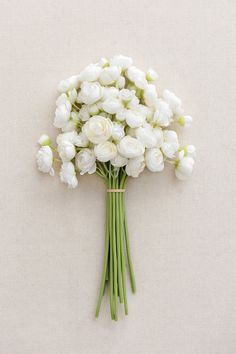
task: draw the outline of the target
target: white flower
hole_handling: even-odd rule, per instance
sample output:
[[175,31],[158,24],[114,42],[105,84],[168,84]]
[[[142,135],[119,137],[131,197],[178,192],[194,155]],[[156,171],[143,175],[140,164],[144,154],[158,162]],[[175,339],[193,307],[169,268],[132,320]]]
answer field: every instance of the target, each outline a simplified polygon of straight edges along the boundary
[[138,177],[140,173],[144,170],[145,166],[144,157],[143,155],[141,156],[129,159],[127,164],[126,167],[126,172],[128,176],[134,177]]
[[120,100],[115,98],[108,98],[110,99],[106,99],[102,104],[102,107],[104,111],[110,114],[114,114],[121,110],[123,107],[123,106]]
[[140,114],[144,116],[146,120],[151,120],[151,119],[153,115],[153,109],[142,104],[139,104],[136,109]]
[[76,130],[76,122],[72,121],[74,120],[69,120],[63,128],[60,129],[64,132],[71,132]]
[[125,86],[125,82],[126,84],[125,78],[123,76],[119,76],[119,77],[116,82],[116,87],[119,89],[123,89]]
[[120,68],[116,66],[111,66],[109,67],[105,67],[102,71],[99,77],[99,80],[102,85],[110,85],[112,84],[119,78],[120,74]]
[[71,160],[75,157],[76,152],[75,147],[71,142],[67,141],[63,141],[62,143],[58,145],[58,151],[59,155],[61,158],[63,162],[67,162]]
[[147,80],[152,82],[153,81],[157,80],[158,76],[158,75],[154,69],[150,68],[147,72],[146,74],[146,78]]
[[133,62],[132,58],[121,55],[117,55],[110,59],[110,64],[114,66],[117,66],[122,68],[123,69],[121,70],[126,69],[131,66]]
[[79,119],[83,121],[87,121],[90,117],[90,115],[88,111],[88,107],[87,105],[83,105],[79,111],[78,116]]
[[111,164],[115,167],[122,167],[126,165],[128,161],[128,159],[124,157],[119,154],[118,154],[112,159],[111,160]]
[[183,113],[181,100],[172,92],[168,90],[164,90],[163,95],[164,100],[168,103],[172,112],[179,115]]
[[77,136],[77,132],[73,131],[72,132],[68,132],[64,133],[58,135],[56,141],[58,145],[59,145],[66,141],[71,142],[73,144]]
[[54,125],[54,126],[58,128],[62,128],[66,125],[69,120],[71,112],[71,103],[67,100],[66,102],[57,107],[55,114]]
[[134,82],[137,87],[141,89],[143,89],[147,86],[147,82],[145,73],[139,69],[134,66],[130,66],[127,71],[127,76],[130,81]]
[[157,141],[156,147],[160,148],[163,144],[164,140],[163,134],[163,130],[160,128],[153,128],[153,133],[156,135]]
[[153,120],[153,121],[157,123],[161,126],[166,127],[170,124],[172,116],[173,116],[172,112],[169,106],[164,100],[160,99],[158,99],[156,107],[157,109],[154,115]]
[[180,159],[187,156],[193,158],[197,157],[196,156],[196,149],[194,145],[188,145],[181,147],[177,153],[176,154],[177,158]]
[[42,146],[50,145],[51,144],[51,140],[49,136],[45,134],[44,134],[39,138],[38,143]]
[[176,177],[181,180],[185,180],[189,177],[191,176],[193,170],[194,162],[193,158],[186,156],[188,157],[183,157],[182,159],[178,160],[176,165],[175,172]]
[[39,150],[36,156],[36,159],[39,171],[40,171],[44,173],[48,173],[52,176],[54,175],[54,171],[52,167],[53,161],[53,156],[52,149],[48,146],[42,146]]
[[138,97],[134,96],[130,101],[126,102],[126,107],[133,110],[138,110],[139,108],[139,101]]
[[155,108],[157,104],[158,96],[157,91],[155,85],[151,84],[148,84],[144,90],[144,100],[147,106],[153,108]]
[[89,64],[79,75],[79,80],[82,81],[89,81],[87,82],[97,81],[102,70],[102,69],[99,65],[93,64]]
[[78,185],[78,181],[77,179],[75,170],[74,165],[72,162],[63,162],[60,172],[60,178],[62,182],[67,184],[69,188],[74,188]]
[[109,66],[109,62],[107,58],[104,57],[100,58],[100,59],[98,63],[99,66],[102,67]]
[[106,162],[112,159],[116,156],[117,152],[117,148],[115,144],[108,141],[106,141],[95,146],[94,148],[94,152],[98,160],[102,162]]
[[92,143],[97,144],[104,142],[110,138],[112,133],[112,123],[110,119],[104,117],[97,115],[99,116],[94,116],[87,121],[84,125],[82,129],[83,132]]
[[180,126],[189,127],[191,124],[193,120],[191,116],[187,115],[186,116],[182,116],[178,117],[178,120],[177,121]]
[[163,156],[163,155],[160,149],[158,148],[154,148],[150,149],[147,149],[145,153],[145,159],[146,165],[149,170],[153,172],[159,172],[163,170],[164,169]]
[[75,137],[74,142],[74,144],[79,147],[87,147],[89,143],[89,141],[86,135],[82,132],[81,132]]
[[103,90],[103,94],[102,99],[104,100],[108,99],[117,98],[119,94],[119,90],[115,87],[104,87]]
[[145,149],[142,143],[138,140],[128,135],[125,136],[125,137],[121,139],[118,145],[118,152],[123,156],[127,158],[132,158],[140,156],[144,154],[144,151]]
[[112,137],[115,141],[119,141],[120,140],[124,137],[125,133],[124,130],[124,126],[118,123],[114,122],[113,121],[112,130]]
[[72,104],[76,101],[77,97],[77,91],[78,90],[74,89],[68,92],[68,99],[71,104]]
[[141,127],[145,120],[145,117],[137,111],[129,110],[127,110],[126,113],[126,121],[129,126],[129,127],[134,128]]
[[178,149],[179,147],[178,138],[176,132],[171,130],[164,130],[163,132],[164,142],[162,146],[161,147],[162,150],[165,155],[170,158],[173,158],[175,153]]
[[79,77],[77,76],[71,76],[71,77],[65,80],[63,80],[59,83],[58,87],[58,91],[63,93],[74,89],[74,88],[78,88],[79,84]]
[[127,102],[131,100],[135,95],[135,91],[133,90],[126,89],[122,89],[121,91],[120,89],[119,96],[119,97],[122,101]]
[[56,101],[56,106],[58,107],[63,104],[65,104],[68,100],[68,98],[66,94],[65,93],[61,93],[63,94],[59,95]]
[[152,148],[156,146],[157,142],[157,137],[155,133],[153,131],[151,126],[147,124],[145,127],[140,127],[136,129],[136,136],[139,141],[147,148]]
[[82,175],[86,173],[90,174],[95,173],[96,169],[96,158],[93,150],[86,148],[84,149],[83,149],[78,153],[76,155],[75,161],[76,167],[80,172],[81,176]]
[[127,118],[126,117],[128,110],[124,108],[122,109],[121,110],[117,112],[116,117],[117,120],[119,121],[123,121]]
[[94,115],[98,115],[98,114],[100,110],[99,105],[97,104],[93,104],[91,105],[87,105],[87,107],[89,114],[93,116]]
[[79,92],[77,100],[79,103],[92,104],[98,101],[102,96],[102,89],[101,85],[97,82],[86,82],[86,81],[82,83],[80,92]]

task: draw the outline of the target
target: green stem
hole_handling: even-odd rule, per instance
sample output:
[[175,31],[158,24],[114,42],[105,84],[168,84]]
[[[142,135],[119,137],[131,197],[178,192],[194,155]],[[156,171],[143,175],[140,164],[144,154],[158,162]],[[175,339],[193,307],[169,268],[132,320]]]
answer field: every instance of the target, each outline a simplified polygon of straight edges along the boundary
[[[112,238],[113,256],[113,263],[114,269],[113,267],[114,273],[114,312],[115,318],[113,319],[117,320],[118,316],[118,306],[117,299],[118,295],[117,280],[117,259],[116,240],[116,236],[117,238],[116,231],[116,225],[117,221],[116,214],[116,193],[112,193],[112,200],[113,208],[112,206],[113,211],[112,220]],[[112,188],[115,188],[116,186],[116,182],[114,178],[113,179],[112,184]]]
[[[124,226],[125,239],[126,247],[127,257],[129,269],[130,278],[132,291],[134,294],[136,291],[136,284],[133,267],[131,256],[130,245],[128,227],[127,218],[125,205],[124,198],[125,198],[123,194],[122,199],[123,197],[123,208]],[[127,187],[126,186],[127,179],[124,180],[123,188]]]
[[[128,314],[127,292],[126,283],[126,257],[125,253],[126,251],[132,290],[131,291],[136,292],[136,287],[131,256],[127,221],[125,207],[125,200],[124,193],[120,192],[109,192],[107,195],[107,213],[105,244],[105,249],[104,262],[100,288],[96,310],[96,317],[99,316],[100,309],[107,282],[109,285],[110,309],[111,317],[114,321],[118,319],[118,296],[121,303],[124,303],[125,314]],[[107,186],[110,189],[125,189],[127,180],[127,176],[123,168],[115,169],[110,164],[100,163],[97,164],[97,173],[106,180]]]

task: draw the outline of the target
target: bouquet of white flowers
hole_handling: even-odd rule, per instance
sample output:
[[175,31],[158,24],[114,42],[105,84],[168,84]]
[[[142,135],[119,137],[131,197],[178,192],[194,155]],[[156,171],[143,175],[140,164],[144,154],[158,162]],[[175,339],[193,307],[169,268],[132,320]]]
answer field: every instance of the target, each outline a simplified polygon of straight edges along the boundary
[[96,313],[96,318],[99,314],[100,308],[106,285],[109,285],[111,319],[118,320],[118,300],[124,304],[124,312],[128,314],[126,283],[126,260],[128,265],[132,291],[136,291],[135,279],[132,265],[124,196],[128,177],[138,177],[145,167],[152,172],[159,172],[163,171],[165,163],[173,164],[176,176],[183,181],[190,176],[193,170],[195,150],[194,145],[180,146],[176,132],[168,127],[174,122],[182,126],[189,126],[192,121],[191,116],[184,115],[180,99],[173,93],[166,89],[160,97],[153,82],[157,79],[157,73],[151,68],[146,73],[134,66],[131,58],[119,55],[110,59],[102,58],[98,63],[88,65],[80,74],[61,81],[58,87],[60,94],[56,102],[57,107],[55,113],[54,126],[60,129],[61,133],[57,137],[55,147],[48,135],[42,135],[39,140],[40,148],[37,154],[37,163],[40,171],[54,176],[53,161],[61,161],[60,178],[70,188],[75,188],[78,183],[77,174],[91,174],[96,173],[105,180],[107,187],[107,211],[104,264]]

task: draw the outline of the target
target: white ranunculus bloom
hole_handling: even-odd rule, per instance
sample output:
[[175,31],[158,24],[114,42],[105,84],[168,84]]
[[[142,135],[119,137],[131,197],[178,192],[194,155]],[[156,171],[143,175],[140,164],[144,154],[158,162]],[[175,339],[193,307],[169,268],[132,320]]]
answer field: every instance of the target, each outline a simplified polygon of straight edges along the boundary
[[73,144],[77,136],[77,132],[75,131],[71,131],[73,132],[69,132],[63,133],[58,135],[56,139],[57,144],[59,145],[66,141],[68,141],[72,143]]
[[196,147],[193,145],[186,145],[185,147],[184,145],[185,156],[186,156],[194,158],[196,157]]
[[85,121],[89,120],[90,116],[88,109],[88,106],[87,105],[83,105],[79,111],[78,116],[79,119],[83,121]]
[[67,141],[63,141],[59,146],[58,144],[58,151],[59,155],[61,158],[63,162],[67,162],[72,160],[75,156],[76,152],[75,147],[71,142]]
[[122,167],[126,165],[128,161],[128,159],[124,157],[119,154],[118,154],[112,159],[111,160],[111,164],[115,167]]
[[79,75],[79,80],[82,81],[89,81],[87,82],[97,81],[102,70],[101,66],[100,66],[96,64],[89,64]]
[[137,128],[141,126],[142,126],[145,121],[145,117],[137,111],[129,110],[127,110],[126,113],[126,123],[127,123],[129,127],[133,128]]
[[136,109],[138,112],[144,116],[146,120],[150,121],[152,119],[153,115],[153,109],[142,104],[139,104]]
[[77,97],[78,94],[76,89],[74,87],[74,89],[68,92],[68,99],[71,104],[72,104],[76,101]]
[[123,101],[125,102],[129,102],[135,95],[135,91],[133,90],[125,89],[121,89],[123,90],[120,90],[119,94],[119,98]]
[[67,94],[63,93],[60,95],[59,95],[56,101],[56,106],[58,107],[63,104],[64,104],[68,101],[68,97]]
[[79,92],[77,100],[79,103],[92,104],[96,102],[101,98],[103,93],[101,85],[97,82],[86,82],[86,81],[82,83],[80,92]]
[[63,164],[61,166],[60,174],[60,178],[63,183],[67,184],[69,188],[74,188],[78,185],[78,181],[77,179],[75,170],[74,165],[72,162],[63,162]]
[[156,146],[157,142],[157,137],[153,131],[152,127],[149,125],[144,126],[146,127],[140,127],[136,129],[136,136],[139,141],[147,148],[152,148]]
[[153,172],[159,172],[163,170],[164,168],[163,155],[160,149],[158,148],[150,148],[152,149],[147,149],[145,153],[145,159],[146,165],[149,170]]
[[116,113],[116,118],[117,120],[123,122],[121,121],[125,121],[128,110],[125,108],[122,109]]
[[130,66],[127,71],[127,76],[130,81],[134,82],[135,86],[136,86],[141,89],[143,89],[147,86],[147,82],[145,73],[139,69],[134,66]]
[[104,87],[103,90],[103,94],[102,98],[104,102],[106,99],[110,99],[117,98],[119,94],[119,90],[115,87]]
[[97,144],[104,142],[110,138],[112,134],[112,123],[110,119],[104,117],[97,115],[99,116],[94,116],[87,121],[84,125],[82,129],[83,132],[92,143]]
[[71,76],[70,78],[63,80],[59,83],[58,87],[58,91],[62,93],[65,92],[69,91],[75,89],[73,88],[77,89],[79,85],[79,76]]
[[139,101],[138,97],[134,96],[130,101],[126,102],[126,108],[133,110],[134,110],[138,111],[139,109]]
[[67,100],[66,102],[57,107],[56,111],[55,112],[54,126],[58,128],[62,128],[66,125],[69,120],[71,112],[71,103]]
[[159,148],[163,145],[164,139],[163,134],[163,130],[160,128],[153,128],[153,133],[156,135],[157,141],[156,147]]
[[118,152],[123,156],[127,158],[132,158],[140,156],[144,154],[145,148],[141,142],[139,140],[128,135],[125,136],[125,137],[121,139],[118,145]]
[[158,79],[158,75],[154,69],[151,68],[147,71],[146,76],[147,81],[153,82],[154,81]]
[[127,69],[131,66],[133,62],[132,58],[121,55],[117,55],[110,59],[110,63],[111,65],[121,67],[122,70]]
[[39,170],[40,171],[44,173],[48,173],[52,176],[54,175],[54,171],[52,167],[53,161],[53,154],[52,149],[48,146],[42,146],[39,150],[36,156],[37,165]]
[[125,136],[124,127],[124,126],[118,123],[114,122],[113,121],[112,132],[112,137],[115,141],[119,141],[120,140]]
[[116,82],[116,87],[119,89],[123,89],[125,86],[125,82],[126,84],[125,78],[123,76],[119,76],[119,77]]
[[157,90],[156,89],[155,85],[151,84],[148,84],[144,90],[144,99],[145,103],[148,107],[155,108],[157,104],[158,98]]
[[193,120],[191,116],[187,115],[186,116],[182,116],[178,117],[177,121],[179,125],[185,127],[189,127],[191,124]]
[[104,67],[109,66],[109,62],[107,58],[103,57],[101,58],[100,59],[98,63],[99,66],[103,68]]
[[86,173],[91,174],[96,172],[96,157],[93,150],[87,148],[80,150],[76,155],[75,161],[76,167],[80,172],[81,176],[82,175]]
[[102,85],[110,85],[117,81],[117,80],[119,77],[121,72],[119,67],[115,66],[111,66],[109,67],[105,67],[102,71],[99,77],[99,80]]
[[176,177],[181,180],[185,180],[189,177],[191,176],[193,169],[194,163],[194,159],[190,157],[186,156],[188,157],[183,157],[182,159],[178,160],[176,165],[175,172]]
[[127,175],[135,178],[139,176],[139,174],[143,171],[145,167],[144,157],[142,154],[141,156],[129,159],[126,166],[126,171]]
[[176,153],[176,155],[178,159],[182,159],[182,158],[187,156],[188,157],[195,158],[196,156],[196,149],[194,145],[188,145],[181,147]]
[[111,99],[107,99],[102,103],[102,107],[104,111],[110,114],[115,114],[120,111],[123,107],[122,103],[119,99],[113,98],[109,98]]
[[74,124],[70,119],[62,129],[61,127],[62,132],[68,132],[75,131],[76,129],[75,125]]
[[164,141],[161,147],[161,148],[163,152],[167,157],[172,158],[174,157],[174,155],[178,149],[179,148],[178,137],[175,131],[169,130],[164,130],[163,133]]
[[114,158],[117,154],[117,148],[115,144],[109,141],[106,141],[95,146],[94,148],[94,152],[98,160],[102,162],[106,162]]
[[164,100],[168,103],[172,112],[179,115],[183,113],[181,100],[172,92],[168,90],[164,90],[163,95]]
[[94,104],[90,105],[87,105],[87,107],[88,111],[91,116],[96,115],[98,115],[100,110],[100,108],[98,104]]
[[42,146],[50,145],[51,144],[51,140],[49,136],[45,134],[41,135],[38,141],[38,143]]
[[74,144],[79,147],[87,147],[89,145],[89,141],[86,135],[82,132],[81,132],[75,137],[74,142]]
[[157,109],[154,114],[153,121],[157,123],[159,125],[163,127],[167,127],[171,122],[173,114],[168,104],[164,100],[160,99],[158,99],[156,109],[157,107]]

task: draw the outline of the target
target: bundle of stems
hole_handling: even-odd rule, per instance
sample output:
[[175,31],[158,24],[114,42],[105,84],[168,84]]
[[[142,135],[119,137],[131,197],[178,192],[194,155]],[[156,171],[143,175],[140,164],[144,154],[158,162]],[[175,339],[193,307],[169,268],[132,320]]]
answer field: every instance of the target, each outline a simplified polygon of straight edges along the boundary
[[111,319],[117,321],[118,319],[118,304],[119,302],[124,305],[124,311],[127,316],[128,312],[127,294],[126,279],[126,262],[128,265],[132,292],[135,293],[136,289],[136,285],[130,251],[130,246],[127,221],[125,206],[125,197],[123,191],[116,191],[119,190],[125,190],[128,176],[123,168],[114,168],[110,163],[98,163],[96,173],[105,179],[108,191],[107,196],[106,230],[105,239],[105,248],[104,263],[99,294],[95,317],[99,317],[99,314],[102,300],[105,290],[107,284],[109,288],[110,307]]

